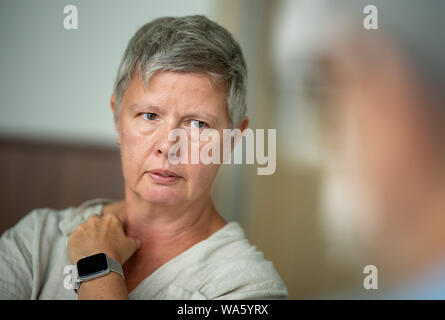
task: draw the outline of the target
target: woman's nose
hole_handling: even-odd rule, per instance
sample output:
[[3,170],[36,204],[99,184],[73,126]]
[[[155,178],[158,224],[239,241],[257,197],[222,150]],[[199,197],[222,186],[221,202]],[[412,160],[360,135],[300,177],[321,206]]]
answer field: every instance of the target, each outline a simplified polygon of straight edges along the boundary
[[163,156],[168,156],[168,153],[170,149],[175,142],[176,141],[169,141],[169,136],[170,132],[174,129],[172,126],[166,126],[162,128],[159,128],[158,134],[156,137],[156,142],[154,152],[155,150],[156,155]]

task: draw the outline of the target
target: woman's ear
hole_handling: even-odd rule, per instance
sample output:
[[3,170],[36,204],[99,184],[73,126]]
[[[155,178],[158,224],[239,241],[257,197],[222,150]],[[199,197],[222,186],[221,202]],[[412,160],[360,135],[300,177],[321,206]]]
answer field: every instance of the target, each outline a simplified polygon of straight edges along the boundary
[[119,122],[117,118],[116,120],[115,113],[115,96],[113,93],[110,100],[110,105],[113,115],[115,129],[118,134],[117,141],[117,142],[120,146],[120,137]]
[[[248,117],[245,117],[236,128],[240,130],[241,134],[242,133],[247,129],[249,124],[249,120]],[[235,146],[241,138],[243,136],[237,137],[235,134],[235,137],[232,137],[232,142],[231,147],[233,153],[233,151]]]
[[249,118],[247,117],[246,116],[240,124],[239,124],[237,128],[242,132],[246,129],[248,128],[249,122]]
[[113,94],[112,93],[110,101],[110,106],[113,114],[114,116],[115,108],[115,95]]

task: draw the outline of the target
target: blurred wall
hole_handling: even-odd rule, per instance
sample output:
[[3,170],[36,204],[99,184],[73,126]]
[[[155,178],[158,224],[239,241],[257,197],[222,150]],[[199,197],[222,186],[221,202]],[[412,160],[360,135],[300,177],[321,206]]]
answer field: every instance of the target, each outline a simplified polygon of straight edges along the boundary
[[49,207],[61,209],[73,206],[77,206],[88,199],[101,198],[119,199],[124,197],[124,185],[121,170],[120,151],[104,147],[94,147],[77,144],[46,142],[0,138],[0,201],[1,205],[0,224],[0,233],[11,227],[26,214],[37,208]]

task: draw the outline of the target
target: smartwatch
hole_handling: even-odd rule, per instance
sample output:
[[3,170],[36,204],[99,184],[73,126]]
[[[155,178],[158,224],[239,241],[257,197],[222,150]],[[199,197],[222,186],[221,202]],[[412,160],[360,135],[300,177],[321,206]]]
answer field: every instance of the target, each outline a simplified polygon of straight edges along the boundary
[[103,253],[99,253],[90,256],[82,257],[77,263],[75,269],[77,272],[74,283],[74,291],[77,293],[81,283],[90,280],[107,275],[112,271],[118,273],[124,280],[123,270],[119,262]]

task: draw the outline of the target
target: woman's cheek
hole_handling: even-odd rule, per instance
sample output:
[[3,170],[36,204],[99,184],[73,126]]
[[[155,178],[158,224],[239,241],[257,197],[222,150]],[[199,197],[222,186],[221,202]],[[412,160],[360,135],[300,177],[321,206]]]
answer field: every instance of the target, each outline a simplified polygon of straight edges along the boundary
[[193,165],[194,167],[193,171],[191,175],[193,179],[193,185],[200,189],[204,191],[209,188],[210,188],[214,180],[219,167],[218,165],[212,164],[204,165],[206,164],[199,164],[197,165]]
[[137,138],[136,136],[124,135],[124,139],[122,141],[121,148],[123,167],[124,174],[127,179],[134,180],[138,178],[138,174],[141,172],[144,161],[144,155],[145,151],[143,139]]

